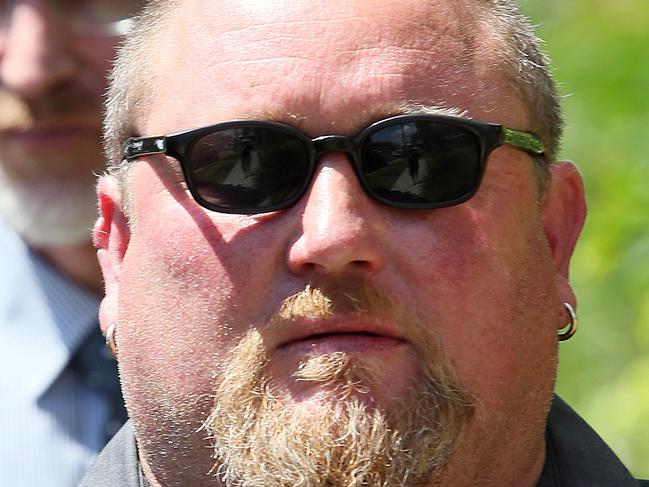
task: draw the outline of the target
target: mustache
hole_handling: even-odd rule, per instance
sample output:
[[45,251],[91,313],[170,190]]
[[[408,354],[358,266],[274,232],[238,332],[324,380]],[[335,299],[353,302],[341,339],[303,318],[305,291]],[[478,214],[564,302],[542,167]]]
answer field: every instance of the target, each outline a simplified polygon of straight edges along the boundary
[[[427,360],[437,361],[432,355],[442,351],[442,346],[434,324],[439,321],[429,315],[423,316],[412,306],[404,305],[404,300],[383,288],[367,281],[356,279],[347,279],[324,284],[312,283],[307,284],[304,289],[285,298],[279,305],[277,310],[265,324],[259,328],[250,330],[259,336],[263,343],[265,335],[298,325],[301,319],[328,321],[338,316],[385,321],[391,322],[408,340]],[[264,354],[264,360],[269,359]]]
[[[285,298],[266,326],[259,330],[253,330],[258,339],[263,344],[266,329],[280,329],[284,327],[299,326],[298,319],[318,319],[324,321],[332,319],[336,316],[362,316],[371,319],[375,317],[380,320],[392,322],[406,336],[413,347],[419,351],[425,363],[440,367],[434,373],[439,377],[444,377],[443,382],[448,382],[454,374],[452,367],[448,367],[442,344],[435,329],[436,320],[431,316],[422,316],[411,306],[406,305],[403,300],[383,288],[364,280],[351,279],[322,285],[310,283],[302,290]],[[295,377],[299,380],[317,380],[318,372],[325,369],[345,371],[350,363],[349,357],[344,354],[330,354],[323,360],[327,363],[321,364],[316,361],[306,364],[296,372]],[[369,379],[362,366],[355,367],[354,374]],[[267,354],[268,350],[262,345],[264,352],[260,358],[265,363],[269,358]]]
[[0,130],[27,130],[42,126],[60,126],[69,123],[93,123],[99,126],[101,122],[102,112],[102,101],[101,96],[84,87],[70,83],[63,85],[57,85],[34,97],[24,97],[0,86]]
[[300,319],[315,319],[326,320],[331,319],[337,314],[362,314],[398,320],[409,314],[397,299],[383,289],[366,281],[346,280],[327,285],[307,284],[304,289],[284,299],[280,305],[278,310],[269,321],[269,326],[276,326],[289,325]]

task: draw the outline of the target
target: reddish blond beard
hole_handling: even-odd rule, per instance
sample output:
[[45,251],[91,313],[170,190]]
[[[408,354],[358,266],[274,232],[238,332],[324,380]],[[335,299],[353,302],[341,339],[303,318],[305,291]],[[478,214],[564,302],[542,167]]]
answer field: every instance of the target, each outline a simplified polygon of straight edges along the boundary
[[272,358],[267,355],[262,330],[250,330],[233,352],[233,357],[216,390],[215,405],[204,425],[213,445],[215,462],[214,473],[226,486],[265,487],[325,486],[338,487],[399,485],[404,487],[436,482],[474,411],[472,397],[458,386],[438,343],[421,321],[406,312],[378,288],[364,284],[332,289],[307,287],[302,291],[286,299],[268,327],[289,326],[300,317],[327,320],[340,311],[382,316],[388,314],[403,326],[408,326],[423,357],[419,377],[406,396],[385,408],[371,398],[372,386],[385,374],[379,361],[338,352],[322,354],[303,361],[293,373],[295,379],[321,386],[329,400],[320,401],[317,408],[287,405],[273,379],[266,375],[266,366]]

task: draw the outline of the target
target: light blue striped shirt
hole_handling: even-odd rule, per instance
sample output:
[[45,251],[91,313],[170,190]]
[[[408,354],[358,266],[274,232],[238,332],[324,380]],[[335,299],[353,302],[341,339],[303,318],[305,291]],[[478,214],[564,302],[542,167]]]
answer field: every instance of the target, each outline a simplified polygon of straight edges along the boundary
[[110,414],[110,407],[103,394],[67,366],[78,347],[97,326],[98,299],[56,271],[37,255],[30,251],[8,226],[0,220],[0,485],[10,487],[74,487],[105,442],[105,427]]

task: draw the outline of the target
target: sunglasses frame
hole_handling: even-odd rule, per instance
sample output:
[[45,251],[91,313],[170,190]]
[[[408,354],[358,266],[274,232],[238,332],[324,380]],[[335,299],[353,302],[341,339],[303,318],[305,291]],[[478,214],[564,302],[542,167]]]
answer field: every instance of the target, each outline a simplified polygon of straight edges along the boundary
[[[509,145],[523,150],[537,158],[544,156],[545,150],[540,139],[532,133],[511,129],[503,125],[444,115],[416,114],[392,116],[371,124],[354,136],[334,135],[324,135],[312,138],[293,126],[277,122],[252,120],[239,120],[226,122],[158,137],[132,137],[126,140],[123,147],[123,156],[128,162],[142,156],[162,153],[177,160],[181,167],[188,189],[195,200],[206,209],[223,213],[242,214],[255,214],[272,212],[292,206],[302,197],[312,182],[317,164],[321,156],[328,152],[344,152],[351,156],[351,163],[364,191],[374,199],[394,208],[421,209],[431,209],[448,207],[460,204],[470,199],[479,189],[484,173],[488,157],[493,150],[502,145]],[[479,166],[476,181],[471,191],[453,200],[436,203],[403,203],[391,201],[375,193],[367,182],[361,170],[360,150],[363,142],[368,136],[385,127],[401,123],[413,122],[429,122],[450,125],[467,131],[473,134],[479,142]],[[199,194],[186,163],[187,158],[196,142],[206,135],[227,129],[258,127],[284,132],[300,140],[305,146],[309,155],[308,177],[294,196],[282,203],[261,209],[257,208],[238,208],[222,207],[208,202]]]

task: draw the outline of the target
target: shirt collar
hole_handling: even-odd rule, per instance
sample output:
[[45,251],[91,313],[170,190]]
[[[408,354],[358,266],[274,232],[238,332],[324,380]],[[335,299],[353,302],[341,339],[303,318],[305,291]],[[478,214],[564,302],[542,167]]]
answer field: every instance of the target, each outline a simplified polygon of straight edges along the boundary
[[552,403],[546,430],[546,439],[547,451],[545,465],[537,487],[565,487],[579,485],[614,485],[618,487],[640,487],[638,483],[614,453],[588,424],[559,397],[555,396]]

